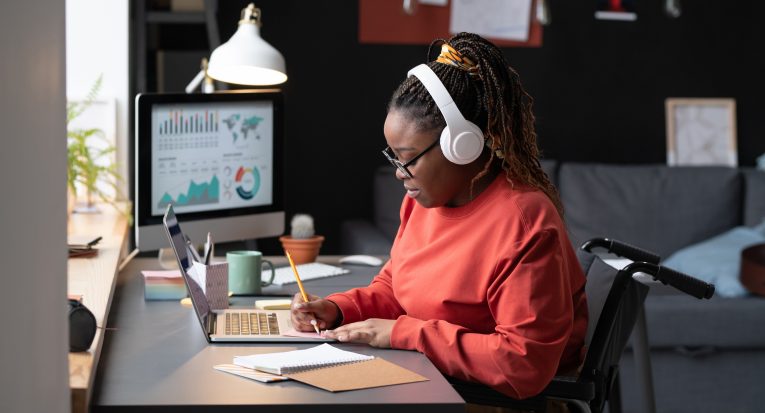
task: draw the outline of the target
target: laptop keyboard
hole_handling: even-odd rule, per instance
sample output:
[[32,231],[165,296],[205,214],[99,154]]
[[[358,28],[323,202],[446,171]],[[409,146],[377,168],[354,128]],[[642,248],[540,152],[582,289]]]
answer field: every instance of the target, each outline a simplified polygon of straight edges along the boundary
[[276,313],[258,313],[236,312],[227,312],[225,315],[225,335],[280,335]]

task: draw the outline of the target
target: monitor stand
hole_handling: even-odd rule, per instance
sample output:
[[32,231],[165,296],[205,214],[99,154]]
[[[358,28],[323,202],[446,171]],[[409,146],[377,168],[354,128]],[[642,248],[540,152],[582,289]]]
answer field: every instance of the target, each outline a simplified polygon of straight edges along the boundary
[[[179,268],[177,263],[177,259],[174,252],[171,248],[162,248],[158,250],[158,260],[160,267],[166,270],[178,270]],[[257,243],[253,240],[252,240],[245,241],[245,249],[252,250],[257,250]],[[210,252],[211,258],[214,259],[214,245],[212,243]],[[195,244],[194,248],[199,251]],[[248,242],[252,241],[252,243]]]
[[[172,248],[162,248],[158,250],[158,256],[157,256],[160,267],[166,270],[178,270],[177,258],[176,258]],[[258,249],[257,239],[248,239],[243,241],[245,250],[257,251]],[[210,252],[211,258],[215,259],[214,250],[214,243]]]
[[255,239],[246,239],[248,240],[244,240],[244,246],[246,250],[258,251],[257,244],[257,240]]
[[173,252],[172,248],[161,248],[158,252],[158,259],[160,267],[166,270],[178,270],[178,266],[177,259],[174,252]]

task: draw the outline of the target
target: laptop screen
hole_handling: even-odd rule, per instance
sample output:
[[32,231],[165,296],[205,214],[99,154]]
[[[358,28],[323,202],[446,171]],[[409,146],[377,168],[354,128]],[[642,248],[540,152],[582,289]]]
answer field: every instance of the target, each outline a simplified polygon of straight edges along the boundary
[[169,241],[177,259],[183,277],[189,291],[193,306],[198,316],[204,330],[206,331],[204,321],[210,312],[209,305],[204,292],[194,279],[188,276],[187,271],[192,265],[188,252],[186,239],[181,229],[173,210],[172,205],[168,205],[167,209],[163,218],[163,222]]

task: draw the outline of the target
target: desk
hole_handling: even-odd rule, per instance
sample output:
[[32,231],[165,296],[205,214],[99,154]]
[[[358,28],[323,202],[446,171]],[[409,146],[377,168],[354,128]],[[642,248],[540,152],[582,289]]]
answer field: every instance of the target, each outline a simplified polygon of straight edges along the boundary
[[[253,411],[256,405],[268,411],[293,412],[359,412],[360,408],[366,413],[396,410],[397,413],[434,411],[443,412],[464,412],[464,401],[424,355],[411,351],[375,349],[365,345],[337,344],[340,348],[361,353],[380,356],[431,379],[425,382],[337,393],[332,393],[297,382],[259,383],[214,370],[212,365],[231,362],[234,355],[250,354],[312,347],[311,343],[243,344],[207,344],[193,310],[182,306],[176,301],[144,301],[140,269],[157,267],[155,259],[144,258],[134,260],[120,273],[110,315],[110,326],[119,329],[107,332],[98,371],[92,405],[92,412],[163,411],[204,412]],[[304,282],[308,291],[320,295],[368,283],[376,273],[376,268],[352,266],[352,274]],[[270,287],[263,292],[270,294],[293,294],[295,285],[284,288]],[[235,305],[253,305],[254,297],[235,297]]]
[[[98,205],[102,212],[97,214],[72,214],[68,223],[68,235],[87,236],[99,235],[103,237],[97,246],[99,252],[96,257],[68,259],[67,282],[67,293],[83,295],[83,304],[93,312],[98,326],[106,322],[116,282],[119,260],[123,256],[128,227],[126,216],[108,205]],[[72,413],[85,413],[91,398],[95,373],[103,343],[103,329],[98,329],[90,349],[86,352],[68,353]]]

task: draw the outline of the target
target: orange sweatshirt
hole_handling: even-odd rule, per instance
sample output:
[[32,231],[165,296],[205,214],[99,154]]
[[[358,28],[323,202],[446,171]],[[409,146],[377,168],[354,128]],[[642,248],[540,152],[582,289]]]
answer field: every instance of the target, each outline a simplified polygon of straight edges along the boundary
[[584,289],[585,278],[566,234],[565,226],[552,203],[541,191],[520,185],[512,188],[501,173],[489,187],[467,205],[455,208],[424,208],[411,199],[406,197],[401,206],[401,223],[391,251],[391,257],[370,285],[327,297],[339,306],[345,324],[371,318],[396,319],[391,336],[392,348],[415,350],[424,353],[443,374],[465,380],[480,382],[512,397],[525,398],[540,393],[557,372],[571,372],[581,363],[587,323],[587,310]]

